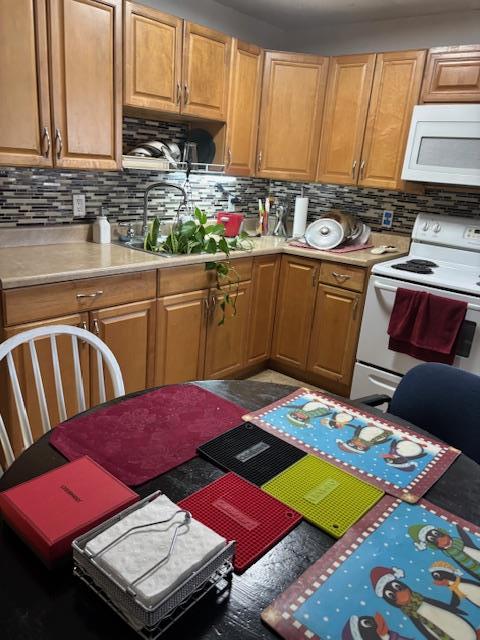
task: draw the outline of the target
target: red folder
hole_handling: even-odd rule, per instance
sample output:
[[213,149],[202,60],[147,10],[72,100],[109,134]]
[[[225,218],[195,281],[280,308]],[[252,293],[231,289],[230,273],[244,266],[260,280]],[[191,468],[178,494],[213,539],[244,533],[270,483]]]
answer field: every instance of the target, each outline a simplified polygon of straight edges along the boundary
[[85,456],[8,490],[0,494],[0,511],[6,521],[49,567],[53,566],[58,560],[70,552],[72,540],[140,499],[138,495],[92,460]]

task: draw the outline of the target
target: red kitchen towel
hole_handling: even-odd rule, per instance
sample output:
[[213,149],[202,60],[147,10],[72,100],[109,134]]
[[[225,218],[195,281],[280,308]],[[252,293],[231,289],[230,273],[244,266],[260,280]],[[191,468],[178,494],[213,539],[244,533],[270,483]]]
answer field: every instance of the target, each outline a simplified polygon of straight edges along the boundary
[[50,437],[50,443],[68,459],[73,460],[85,455],[89,456],[125,484],[132,486],[138,485],[169,470],[194,457],[198,446],[229,429],[242,423],[245,409],[193,384],[184,384],[165,387],[112,405],[85,416],[74,418],[58,426]]
[[426,292],[398,288],[388,328],[389,340],[389,349],[398,352],[403,353],[427,362],[441,362],[447,364],[452,364],[455,357],[455,346],[458,335],[466,314],[467,306],[465,302],[430,294]]

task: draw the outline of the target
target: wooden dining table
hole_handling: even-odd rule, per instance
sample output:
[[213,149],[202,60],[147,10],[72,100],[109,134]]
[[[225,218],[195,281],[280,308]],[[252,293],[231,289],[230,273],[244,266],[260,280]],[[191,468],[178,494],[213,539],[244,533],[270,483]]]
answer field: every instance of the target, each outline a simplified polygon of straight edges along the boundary
[[[49,571],[3,521],[0,526],[0,640],[133,640],[139,636],[77,578],[73,576],[71,563],[54,571]],[[229,597],[222,602],[200,601],[162,636],[166,640],[249,640],[272,639],[278,637],[260,621],[260,612],[335,543],[335,539],[304,520],[298,526],[241,575],[233,575]],[[480,525],[480,467],[463,453],[425,496],[433,504]],[[200,457],[195,458],[134,489],[143,497],[161,489],[172,501],[178,501],[220,477],[224,472]],[[196,383],[210,391],[251,411],[271,403],[290,393],[295,388],[283,385],[253,381],[207,381]],[[0,492],[64,464],[67,460],[49,444],[49,432],[19,457],[0,479]],[[392,420],[405,425],[404,421],[391,416]],[[372,413],[384,416],[379,410],[371,409]],[[426,433],[412,425],[407,425],[420,433]],[[462,428],[460,413],[458,427]],[[360,406],[353,401],[348,401],[354,406]]]

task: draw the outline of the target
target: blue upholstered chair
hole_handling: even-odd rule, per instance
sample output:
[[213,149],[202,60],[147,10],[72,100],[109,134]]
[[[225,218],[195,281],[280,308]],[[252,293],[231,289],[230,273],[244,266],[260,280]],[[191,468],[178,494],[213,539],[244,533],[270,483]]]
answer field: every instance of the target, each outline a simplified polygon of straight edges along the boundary
[[402,379],[391,400],[385,396],[372,396],[357,400],[371,406],[376,406],[390,400],[388,412],[410,422],[458,449],[480,464],[480,376],[447,365],[434,363],[425,363],[412,368]]

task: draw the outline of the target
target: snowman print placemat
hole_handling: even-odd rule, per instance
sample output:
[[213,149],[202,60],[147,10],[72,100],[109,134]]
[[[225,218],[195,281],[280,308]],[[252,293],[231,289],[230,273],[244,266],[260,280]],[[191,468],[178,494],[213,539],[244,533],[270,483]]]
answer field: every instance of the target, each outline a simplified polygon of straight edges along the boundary
[[357,409],[326,394],[300,389],[277,402],[243,417],[247,420],[306,451],[341,467],[345,470],[376,486],[385,492],[409,502],[414,503],[438,480],[461,452],[433,438],[421,436],[407,428]]
[[476,640],[480,637],[480,529],[424,500],[412,505],[387,495],[333,547],[262,613],[262,619],[287,640]]

